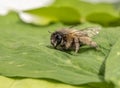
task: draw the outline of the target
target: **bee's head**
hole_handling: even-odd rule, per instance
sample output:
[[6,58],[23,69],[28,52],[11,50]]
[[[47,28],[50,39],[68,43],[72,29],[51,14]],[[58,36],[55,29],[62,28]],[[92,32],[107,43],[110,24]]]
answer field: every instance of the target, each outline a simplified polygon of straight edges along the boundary
[[61,43],[63,38],[62,33],[59,32],[55,32],[51,34],[51,44],[56,48],[59,44],[60,46],[60,42]]

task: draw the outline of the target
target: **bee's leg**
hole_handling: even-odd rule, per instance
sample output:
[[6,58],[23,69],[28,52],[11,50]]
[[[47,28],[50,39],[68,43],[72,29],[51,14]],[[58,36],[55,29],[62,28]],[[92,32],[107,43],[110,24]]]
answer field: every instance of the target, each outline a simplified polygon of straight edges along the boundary
[[81,37],[79,38],[81,43],[86,45],[90,45],[89,46],[97,48],[98,47],[96,42],[92,41],[93,40],[89,37]]
[[75,48],[75,53],[77,53],[80,47],[79,39],[78,38],[74,38]]
[[72,44],[72,39],[69,39],[65,44],[65,46],[66,50],[70,49]]

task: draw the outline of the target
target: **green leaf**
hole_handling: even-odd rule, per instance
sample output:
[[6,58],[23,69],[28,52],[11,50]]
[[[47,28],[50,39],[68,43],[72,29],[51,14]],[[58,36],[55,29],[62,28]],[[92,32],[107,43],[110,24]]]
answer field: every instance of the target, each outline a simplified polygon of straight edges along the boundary
[[106,61],[106,70],[105,79],[110,82],[113,82],[116,86],[116,88],[119,88],[120,86],[120,63],[119,65],[120,59],[120,39],[118,40],[117,40],[113,46],[112,45],[111,51]]
[[[82,85],[77,86],[71,85],[70,85],[63,83],[53,80],[38,79],[24,78],[10,78],[2,76],[0,76],[0,88],[62,88],[60,87],[65,88],[113,88],[113,86],[104,82],[100,83],[93,83]],[[7,82],[7,86],[6,84]]]
[[54,22],[60,22],[58,21],[68,24],[73,24],[81,22],[80,21],[80,14],[77,12],[78,11],[73,8],[69,7],[45,7],[41,8],[32,10],[24,11],[25,13],[29,13],[31,17],[33,20],[31,23],[39,25],[47,25]]
[[[30,79],[30,78],[16,79],[9,78],[2,76],[0,76],[0,88],[62,88],[60,87],[65,88],[93,88],[87,85],[81,86],[74,86],[62,83],[54,81],[41,79]],[[7,82],[7,86],[6,84]]]
[[[77,55],[73,55],[73,51],[71,51],[65,52],[54,49],[50,44],[50,35],[47,30],[53,31],[58,29],[62,27],[67,27],[64,25],[60,24],[56,24],[44,27],[38,27],[36,26],[23,24],[16,15],[17,14],[8,14],[10,15],[4,17],[0,16],[1,23],[0,24],[0,47],[0,74],[4,76],[13,77],[20,77],[41,78],[52,79],[56,80],[61,81],[61,82],[75,85],[89,84],[89,86],[94,86],[91,88],[98,88],[100,87],[96,87],[101,85],[101,88],[103,88],[104,85],[109,86],[107,83],[104,83],[104,79],[105,61],[111,50],[111,48],[119,38],[120,34],[120,27],[116,28],[103,28],[100,33],[100,34],[93,38],[98,43],[99,49],[98,51],[91,48],[87,46],[82,47]],[[88,26],[88,24],[87,25],[83,24],[85,25],[77,26],[80,28]],[[91,23],[89,26],[92,26]]]
[[119,14],[117,10],[115,10],[113,5],[108,3],[91,3],[78,0],[65,0],[67,1],[61,0],[56,0],[53,4],[52,6],[60,7],[61,6],[66,6],[71,7],[76,9],[80,12],[82,16],[86,16],[92,13],[97,12],[105,12],[109,14],[112,14],[114,16],[118,16]]
[[64,25],[60,24],[56,24],[46,27],[39,27],[28,25],[22,24],[16,16],[11,14],[5,17],[0,17],[2,23],[0,23],[0,47],[0,74],[1,74],[5,76],[14,77],[19,76],[17,77],[22,77],[41,78],[46,78],[58,80],[63,82],[66,83],[78,85],[87,83],[92,82],[101,82],[103,79],[103,75],[99,74],[102,63],[104,60],[104,56],[95,50],[88,47],[88,48],[83,47],[78,55],[72,55],[71,56],[72,52],[64,52],[57,50],[52,47],[51,48],[50,39],[50,35],[47,30],[49,30],[53,31],[59,28],[64,27]]
[[[55,0],[55,1],[51,6],[47,7],[40,8],[26,11],[25,12],[31,20],[26,21],[26,17],[23,16],[23,12],[22,14],[19,14],[21,19],[25,22],[28,23],[30,23],[38,25],[47,25],[51,23],[60,22],[67,24],[71,24],[84,23],[88,21],[91,22],[100,24],[104,26],[117,26],[120,25],[118,19],[119,21],[119,11],[115,9],[114,5],[113,4],[103,3],[97,3],[95,4],[82,1],[78,0]],[[116,25],[115,24],[116,22]]]
[[[79,11],[79,12],[81,15],[81,22],[85,22],[88,21],[101,24],[101,25],[105,26],[107,25],[108,27],[108,23],[111,23],[109,22],[114,21],[119,18],[119,11],[115,9],[113,5],[112,4],[104,3],[97,3],[95,4],[82,1],[78,0],[56,0],[54,4],[52,5],[55,6],[59,6],[57,7],[64,6],[68,6],[74,8]],[[111,26],[110,24],[109,26]]]
[[[98,12],[91,14],[86,17],[87,20],[91,22],[98,23],[104,26],[111,26],[110,23],[115,21],[118,20],[118,17],[112,16],[112,15],[105,12],[103,12],[105,13],[101,12],[96,13]],[[117,23],[118,23],[118,22],[117,21]]]
[[[13,79],[8,78],[3,76],[0,76],[0,88],[13,88],[11,86],[15,80]],[[6,83],[7,83],[7,84],[6,85]]]
[[120,26],[120,16],[119,18],[109,24],[109,25],[114,26]]
[[[103,82],[101,83],[92,83],[78,86],[70,85],[63,83],[53,80],[38,79],[23,78],[10,78],[2,76],[0,76],[0,88],[62,88],[60,87],[65,88],[113,88],[113,85]],[[6,84],[7,82],[7,86]]]

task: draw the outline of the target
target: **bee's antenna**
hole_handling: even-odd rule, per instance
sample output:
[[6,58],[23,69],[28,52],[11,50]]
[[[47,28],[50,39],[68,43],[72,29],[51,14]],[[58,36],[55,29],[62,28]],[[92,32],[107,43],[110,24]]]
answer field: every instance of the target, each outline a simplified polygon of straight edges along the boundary
[[51,35],[52,32],[48,30],[48,34],[49,32]]

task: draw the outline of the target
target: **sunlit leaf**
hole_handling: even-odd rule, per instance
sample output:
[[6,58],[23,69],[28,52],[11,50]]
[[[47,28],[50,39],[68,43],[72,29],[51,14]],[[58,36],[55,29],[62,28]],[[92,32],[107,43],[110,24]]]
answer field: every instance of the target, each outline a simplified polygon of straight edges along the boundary
[[65,88],[93,88],[87,85],[79,86],[74,86],[62,83],[55,81],[50,80],[38,79],[23,78],[21,79],[17,78],[16,80],[16,78],[12,79],[14,78],[9,78],[2,76],[0,76],[0,88],[62,88],[60,87]]

